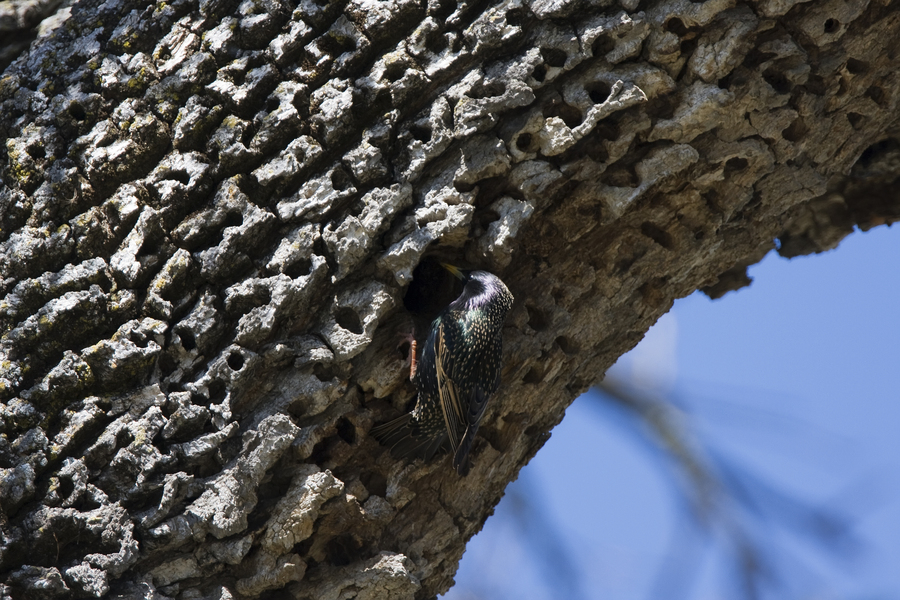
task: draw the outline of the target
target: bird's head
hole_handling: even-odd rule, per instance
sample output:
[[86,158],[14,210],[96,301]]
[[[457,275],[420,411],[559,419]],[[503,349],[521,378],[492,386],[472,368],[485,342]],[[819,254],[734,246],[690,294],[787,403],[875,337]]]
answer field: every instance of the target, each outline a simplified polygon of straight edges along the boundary
[[495,299],[501,299],[502,304],[511,306],[512,296],[503,282],[496,276],[486,271],[480,270],[465,270],[446,263],[440,263],[443,267],[463,282],[464,286],[462,294],[451,306],[463,306],[470,308],[481,306]]

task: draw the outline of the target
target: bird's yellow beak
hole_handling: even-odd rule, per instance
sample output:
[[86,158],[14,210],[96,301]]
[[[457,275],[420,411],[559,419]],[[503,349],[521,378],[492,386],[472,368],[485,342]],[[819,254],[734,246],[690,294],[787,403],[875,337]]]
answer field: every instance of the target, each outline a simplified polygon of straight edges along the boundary
[[465,279],[464,275],[460,269],[454,266],[447,263],[441,263],[441,265],[451,273],[455,276],[461,280]]

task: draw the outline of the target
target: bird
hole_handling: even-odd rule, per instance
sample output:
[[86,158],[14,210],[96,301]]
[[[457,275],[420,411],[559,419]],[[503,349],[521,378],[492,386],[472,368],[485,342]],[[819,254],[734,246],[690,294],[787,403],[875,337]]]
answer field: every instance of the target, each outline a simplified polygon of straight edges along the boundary
[[453,467],[461,477],[469,473],[469,453],[489,399],[501,383],[502,325],[513,304],[514,298],[505,284],[496,276],[484,270],[462,270],[445,262],[440,264],[463,282],[463,290],[459,297],[448,305],[432,323],[419,360],[415,360],[416,344],[411,345],[411,378],[417,389],[416,406],[412,412],[373,428],[371,432],[377,441],[390,448],[394,458],[422,458],[427,461],[449,441]]

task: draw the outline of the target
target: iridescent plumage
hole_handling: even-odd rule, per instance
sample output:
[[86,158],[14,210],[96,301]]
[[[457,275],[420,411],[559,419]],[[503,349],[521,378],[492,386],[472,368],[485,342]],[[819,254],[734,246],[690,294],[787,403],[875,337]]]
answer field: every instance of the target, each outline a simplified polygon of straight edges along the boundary
[[444,265],[465,283],[462,294],[433,321],[413,378],[418,391],[416,407],[412,412],[372,429],[372,435],[383,444],[391,447],[393,456],[429,459],[449,440],[454,467],[461,476],[469,473],[468,455],[488,400],[500,383],[503,322],[513,303],[513,296],[499,278],[485,271],[463,271]]

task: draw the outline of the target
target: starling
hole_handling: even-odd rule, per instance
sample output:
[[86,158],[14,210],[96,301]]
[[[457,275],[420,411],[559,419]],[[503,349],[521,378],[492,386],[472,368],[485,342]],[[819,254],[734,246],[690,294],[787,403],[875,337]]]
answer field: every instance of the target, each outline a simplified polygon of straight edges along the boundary
[[464,282],[463,293],[434,320],[417,366],[415,362],[415,344],[411,350],[414,371],[413,380],[418,392],[416,406],[412,412],[372,429],[372,434],[379,442],[390,447],[393,456],[429,460],[449,439],[454,467],[461,476],[467,475],[469,468],[468,455],[488,400],[500,384],[503,322],[513,303],[513,297],[504,283],[496,276],[485,271],[464,271],[450,265],[442,265]]

